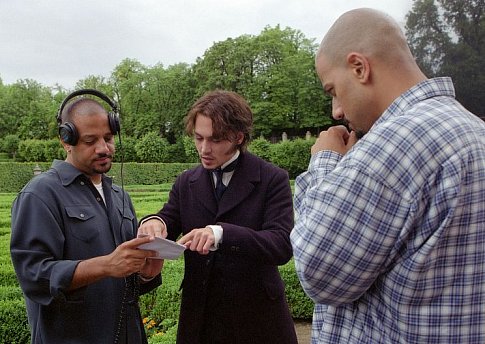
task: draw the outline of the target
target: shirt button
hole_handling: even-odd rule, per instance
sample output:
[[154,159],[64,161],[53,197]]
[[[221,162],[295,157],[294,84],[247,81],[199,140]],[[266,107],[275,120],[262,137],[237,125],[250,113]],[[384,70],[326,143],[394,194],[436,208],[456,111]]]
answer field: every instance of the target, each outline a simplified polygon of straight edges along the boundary
[[102,198],[98,197],[96,198],[99,203],[101,200],[101,199]]

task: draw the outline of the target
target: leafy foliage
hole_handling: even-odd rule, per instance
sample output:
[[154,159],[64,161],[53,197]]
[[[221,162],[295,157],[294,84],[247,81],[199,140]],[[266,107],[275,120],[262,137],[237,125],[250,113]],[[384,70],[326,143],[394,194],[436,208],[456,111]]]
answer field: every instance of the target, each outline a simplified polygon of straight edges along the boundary
[[267,161],[270,161],[271,157],[271,153],[270,149],[271,147],[271,143],[263,137],[261,137],[251,141],[248,147],[248,150],[254,154]]
[[476,114],[485,118],[485,91],[485,75],[481,63],[485,54],[485,0],[414,0],[412,11],[406,17],[406,31],[408,40],[418,63],[428,76],[451,76],[455,84],[457,98],[463,105]]
[[8,134],[3,138],[2,143],[2,148],[1,146],[2,151],[8,153],[8,154],[11,158],[15,158],[20,140],[18,136],[15,134]]
[[276,165],[281,167],[288,171],[290,178],[294,178],[307,169],[311,157],[310,152],[311,146],[315,143],[314,139],[307,140],[303,139],[297,139],[293,141],[282,141],[276,144],[272,144],[270,147],[270,161]]
[[168,162],[168,148],[169,142],[165,139],[160,137],[157,133],[153,132],[148,132],[135,144],[135,148],[138,158],[143,162]]
[[[119,102],[121,114],[121,124],[124,136],[139,140],[152,131],[171,144],[178,143],[184,135],[184,117],[195,100],[207,91],[215,89],[233,90],[244,96],[253,108],[255,124],[255,136],[280,135],[281,131],[291,128],[297,131],[323,127],[330,122],[330,106],[314,70],[314,58],[316,46],[312,40],[308,39],[298,30],[267,26],[258,36],[244,35],[215,43],[192,65],[181,63],[166,67],[159,63],[152,66],[146,66],[133,59],[124,59],[113,70],[109,77],[90,75],[76,83],[75,89],[96,88]],[[0,139],[15,134],[22,140],[32,139],[47,140],[57,138],[56,114],[60,104],[68,92],[60,87],[53,89],[43,86],[36,81],[27,79],[19,81],[11,85],[3,85],[0,81]],[[144,157],[156,159],[140,161],[165,161],[151,154]]]

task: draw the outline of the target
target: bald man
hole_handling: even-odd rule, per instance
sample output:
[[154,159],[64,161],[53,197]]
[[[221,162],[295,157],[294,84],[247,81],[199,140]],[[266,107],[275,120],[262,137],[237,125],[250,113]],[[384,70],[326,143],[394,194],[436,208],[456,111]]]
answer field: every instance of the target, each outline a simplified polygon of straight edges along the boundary
[[312,336],[312,343],[485,343],[485,123],[465,109],[454,98],[454,89],[450,78],[427,79],[416,64],[398,24],[386,14],[370,9],[356,9],[342,15],[334,24],[323,39],[316,57],[316,69],[324,89],[332,98],[332,113],[334,118],[343,121],[347,126],[337,126],[321,133],[311,150],[312,155],[308,170],[296,179],[295,192],[296,223],[291,238],[297,272],[305,291],[315,302]]

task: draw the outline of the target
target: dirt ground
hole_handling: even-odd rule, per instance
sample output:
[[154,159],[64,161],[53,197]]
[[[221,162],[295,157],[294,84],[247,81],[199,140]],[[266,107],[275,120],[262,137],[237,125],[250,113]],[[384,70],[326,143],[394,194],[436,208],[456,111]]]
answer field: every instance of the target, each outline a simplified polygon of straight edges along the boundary
[[298,344],[310,344],[311,342],[311,322],[303,321],[295,321],[295,327],[298,340]]

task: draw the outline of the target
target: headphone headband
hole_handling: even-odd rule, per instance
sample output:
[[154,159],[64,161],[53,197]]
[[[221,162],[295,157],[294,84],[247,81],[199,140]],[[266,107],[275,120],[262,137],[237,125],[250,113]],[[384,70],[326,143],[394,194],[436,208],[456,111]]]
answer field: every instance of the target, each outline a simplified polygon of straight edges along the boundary
[[81,89],[71,93],[65,98],[61,104],[56,117],[58,124],[62,124],[62,117],[61,119],[62,112],[69,101],[74,98],[78,96],[85,95],[92,95],[97,97],[103,100],[109,105],[111,109],[114,114],[118,115],[119,112],[117,103],[109,97],[103,93],[97,90],[93,89]]
[[111,106],[111,112],[108,113],[108,124],[113,135],[120,134],[120,126],[118,108],[118,104],[105,94],[95,89],[82,89],[70,93],[62,102],[56,117],[59,129],[59,135],[63,141],[71,145],[76,145],[78,140],[78,133],[74,123],[67,122],[65,123],[62,122],[62,112],[70,100],[78,96],[85,95],[92,95],[101,99]]

